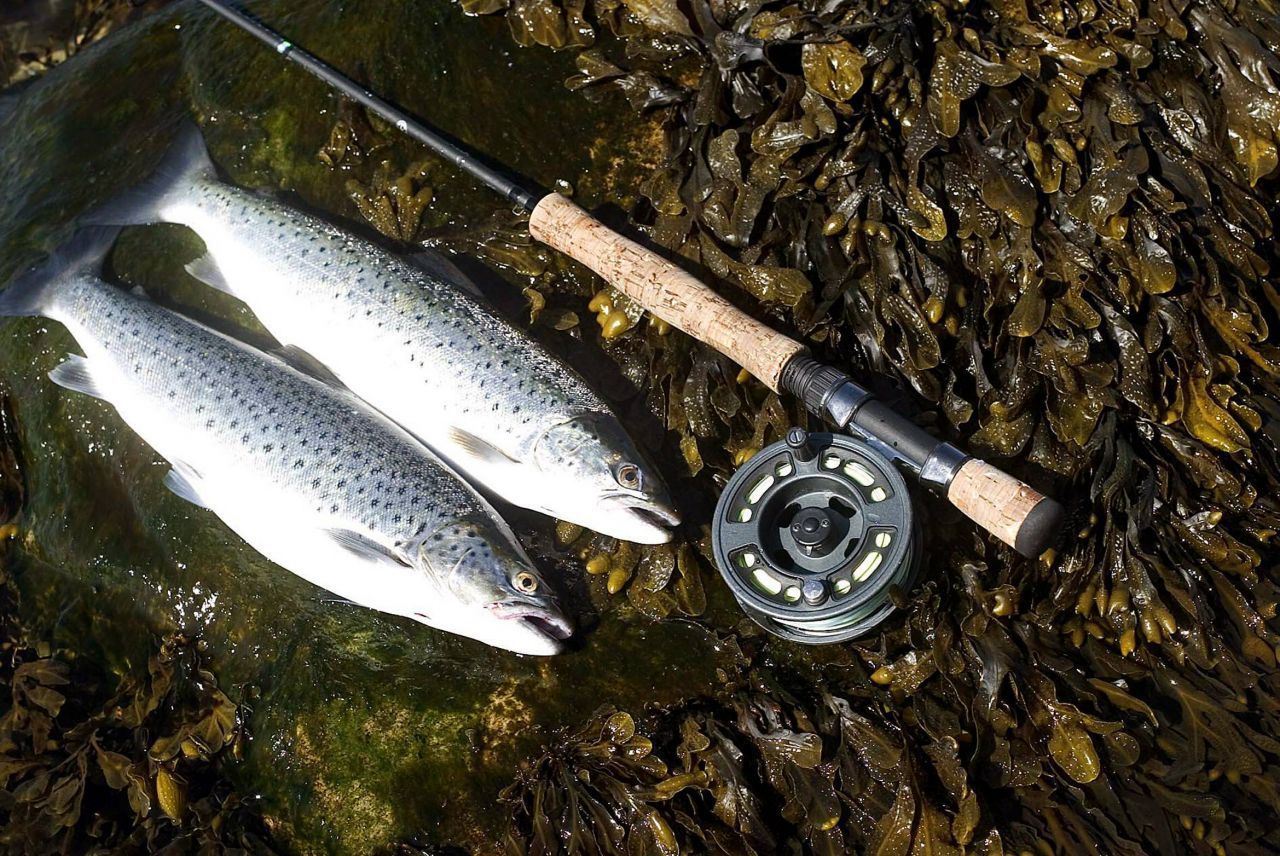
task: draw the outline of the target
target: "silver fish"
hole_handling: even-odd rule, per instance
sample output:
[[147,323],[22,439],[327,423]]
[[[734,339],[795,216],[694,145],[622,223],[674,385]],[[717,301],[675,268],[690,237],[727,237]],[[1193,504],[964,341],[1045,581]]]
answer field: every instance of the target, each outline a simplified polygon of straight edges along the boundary
[[265,557],[347,600],[521,653],[546,655],[558,652],[571,629],[542,577],[493,508],[417,441],[354,396],[301,373],[278,360],[100,280],[96,271],[114,239],[114,230],[85,229],[46,262],[16,279],[0,295],[0,315],[39,315],[62,322],[87,355],[72,355],[49,375],[59,385],[109,401],[129,425],[174,466],[164,481],[177,495],[210,510]]
[[198,129],[191,125],[149,181],[95,212],[90,222],[119,224],[173,222],[191,226],[205,241],[209,254],[187,268],[194,276],[243,300],[278,340],[313,356],[346,386],[415,435],[471,479],[507,501],[631,541],[662,544],[678,521],[659,473],[642,456],[608,407],[573,370],[432,267],[404,259],[330,224],[265,197],[218,181]]

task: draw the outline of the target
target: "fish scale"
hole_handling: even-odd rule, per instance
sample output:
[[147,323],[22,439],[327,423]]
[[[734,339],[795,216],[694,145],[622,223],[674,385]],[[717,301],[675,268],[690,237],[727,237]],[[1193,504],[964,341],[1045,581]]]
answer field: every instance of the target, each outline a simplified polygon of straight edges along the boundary
[[[578,414],[608,412],[607,404],[559,361],[461,289],[311,215],[284,207],[272,200],[210,179],[196,182],[192,194],[163,212],[178,222],[227,223],[232,240],[265,245],[262,252],[295,271],[286,281],[271,283],[269,274],[257,273],[264,289],[274,285],[290,296],[284,302],[311,301],[308,320],[329,329],[343,329],[345,334],[388,358],[402,377],[411,379],[431,396],[430,407],[451,424],[505,438],[504,451],[514,452],[550,427]],[[304,334],[290,335],[290,323],[278,320],[268,326],[293,343],[310,338]],[[501,385],[494,380],[497,370],[503,373]],[[250,301],[261,306],[271,298]]]
[[408,260],[309,214],[262,195],[219,181],[197,128],[188,127],[149,181],[102,206],[88,221],[112,224],[170,222],[188,225],[204,240],[208,255],[187,266],[192,275],[246,302],[264,327],[321,375],[333,378],[415,436],[481,488],[508,501],[629,540],[658,543],[670,540],[670,527],[678,523],[660,473],[642,455],[604,402],[573,369],[464,290],[470,283],[439,256]]
[[447,517],[487,514],[477,498],[444,469],[421,455],[399,431],[317,380],[285,369],[229,340],[200,329],[153,304],[82,280],[69,288],[67,309],[58,309],[58,317],[101,342],[101,346],[171,420],[185,430],[206,434],[213,448],[224,450],[229,466],[249,466],[309,497],[316,510],[358,523],[372,533],[388,533],[405,543]]
[[523,653],[556,654],[572,630],[547,586],[511,532],[487,502],[417,440],[356,397],[250,347],[101,281],[96,273],[118,230],[86,229],[41,265],[15,279],[0,295],[0,315],[44,316],[64,323],[86,355],[72,355],[49,374],[56,384],[109,401],[124,421],[174,466],[163,481],[177,495],[212,511],[264,556],[347,600]]

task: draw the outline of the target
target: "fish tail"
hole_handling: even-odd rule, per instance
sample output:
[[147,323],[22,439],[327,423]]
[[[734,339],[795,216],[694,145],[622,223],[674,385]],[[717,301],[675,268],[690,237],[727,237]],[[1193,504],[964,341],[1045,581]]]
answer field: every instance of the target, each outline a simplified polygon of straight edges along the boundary
[[181,198],[197,181],[216,176],[215,167],[209,156],[200,128],[194,121],[186,120],[180,126],[175,141],[152,174],[141,183],[121,193],[81,218],[79,222],[84,225],[139,225],[159,222],[164,219],[161,213],[168,202]]
[[59,288],[79,274],[98,273],[119,232],[119,227],[91,227],[78,230],[73,237],[48,256],[45,261],[16,276],[0,294],[0,316],[46,316],[54,304]]

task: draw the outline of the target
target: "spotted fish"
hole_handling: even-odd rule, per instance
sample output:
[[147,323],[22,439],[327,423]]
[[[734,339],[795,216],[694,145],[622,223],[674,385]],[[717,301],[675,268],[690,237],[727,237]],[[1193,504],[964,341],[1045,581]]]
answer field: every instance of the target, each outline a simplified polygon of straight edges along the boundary
[[609,408],[574,371],[468,293],[438,266],[403,258],[342,229],[266,197],[218,181],[198,129],[191,124],[149,181],[98,210],[90,222],[118,224],[172,222],[188,225],[204,239],[209,254],[188,268],[196,277],[243,300],[278,340],[313,357],[350,389],[418,437],[476,483],[505,500],[627,540],[648,543],[666,542],[677,519],[658,471],[644,459]]
[[172,464],[164,483],[179,496],[209,509],[265,557],[347,600],[525,654],[553,654],[571,630],[545,583],[497,512],[421,444],[351,394],[314,379],[276,359],[99,280],[97,271],[114,238],[114,230],[86,229],[42,265],[18,277],[0,295],[0,315],[39,315],[59,321],[73,334],[86,356],[72,355],[49,374],[54,383],[113,403],[123,420]]

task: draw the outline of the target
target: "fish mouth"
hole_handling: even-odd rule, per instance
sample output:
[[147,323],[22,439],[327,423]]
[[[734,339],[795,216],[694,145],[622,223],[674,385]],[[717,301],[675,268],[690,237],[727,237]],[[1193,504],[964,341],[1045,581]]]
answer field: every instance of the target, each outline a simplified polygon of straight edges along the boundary
[[519,622],[539,635],[555,642],[562,642],[572,637],[573,627],[567,618],[555,610],[538,604],[516,601],[492,603],[488,608],[496,618]]
[[681,524],[680,517],[671,505],[663,501],[630,495],[615,494],[602,497],[602,506],[608,514],[616,519],[619,525],[610,527],[604,532],[636,543],[653,544],[667,543],[672,537],[671,529]]

